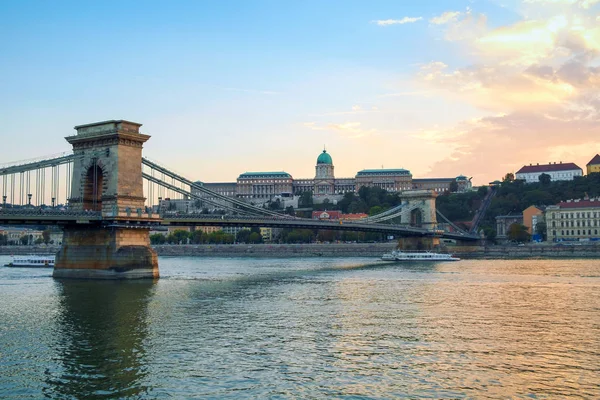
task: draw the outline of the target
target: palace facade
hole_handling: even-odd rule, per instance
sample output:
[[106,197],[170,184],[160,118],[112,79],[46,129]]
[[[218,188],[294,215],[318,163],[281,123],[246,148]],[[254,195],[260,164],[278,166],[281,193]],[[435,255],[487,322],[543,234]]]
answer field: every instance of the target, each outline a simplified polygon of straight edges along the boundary
[[283,171],[273,172],[246,172],[239,175],[236,182],[203,183],[204,187],[223,195],[245,199],[261,199],[268,200],[275,196],[290,197],[310,191],[315,197],[324,196],[340,196],[348,192],[358,192],[362,186],[382,188],[390,192],[401,192],[407,190],[429,189],[440,193],[452,191],[452,182],[456,182],[453,191],[462,192],[470,190],[472,186],[470,179],[462,175],[454,178],[436,178],[414,179],[408,169],[367,169],[359,171],[354,177],[336,178],[334,172],[334,165],[331,155],[324,149],[316,161],[314,178],[308,178],[294,179],[291,174]]

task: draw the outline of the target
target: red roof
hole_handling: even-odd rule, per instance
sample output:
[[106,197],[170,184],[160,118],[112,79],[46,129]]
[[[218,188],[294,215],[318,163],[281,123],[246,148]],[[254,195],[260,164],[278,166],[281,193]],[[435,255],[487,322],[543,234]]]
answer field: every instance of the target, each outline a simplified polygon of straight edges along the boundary
[[595,165],[600,164],[600,155],[598,154],[596,154],[595,157],[594,156],[587,165]]
[[573,163],[562,163],[558,164],[554,163],[552,164],[536,165],[524,166],[518,171],[515,173],[537,173],[561,171],[574,170],[580,170],[582,169]]
[[600,208],[600,200],[580,200],[578,201],[562,202],[557,205],[561,208],[579,208],[596,207]]
[[340,219],[341,212],[339,211],[333,210],[331,211],[313,211],[312,214],[312,219]]

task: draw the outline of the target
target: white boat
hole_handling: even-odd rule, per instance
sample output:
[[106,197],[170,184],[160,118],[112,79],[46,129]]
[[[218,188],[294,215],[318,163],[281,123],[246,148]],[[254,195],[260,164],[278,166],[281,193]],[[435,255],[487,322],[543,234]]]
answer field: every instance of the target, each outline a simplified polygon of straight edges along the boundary
[[26,267],[43,268],[47,267],[49,268],[53,268],[55,263],[55,255],[27,255],[25,256],[12,256],[12,261],[4,266],[9,267]]
[[384,261],[458,261],[461,259],[450,254],[429,252],[430,251],[409,251],[393,250],[392,252],[386,253],[382,255],[381,259]]

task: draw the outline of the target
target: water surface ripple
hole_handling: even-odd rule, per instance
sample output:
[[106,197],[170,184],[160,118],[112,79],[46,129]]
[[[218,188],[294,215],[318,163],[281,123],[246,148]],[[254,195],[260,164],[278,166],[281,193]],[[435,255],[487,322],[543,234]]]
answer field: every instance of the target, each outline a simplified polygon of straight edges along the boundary
[[155,282],[97,282],[52,280],[50,270],[0,268],[0,398],[300,398],[600,398],[600,260],[488,261],[407,265],[380,263],[367,259],[324,259],[160,258],[161,279]]

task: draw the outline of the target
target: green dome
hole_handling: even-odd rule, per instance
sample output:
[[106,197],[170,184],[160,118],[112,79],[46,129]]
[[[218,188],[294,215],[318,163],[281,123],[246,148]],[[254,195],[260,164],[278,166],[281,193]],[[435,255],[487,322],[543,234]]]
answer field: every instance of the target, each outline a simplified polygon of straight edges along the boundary
[[323,150],[323,152],[318,156],[317,160],[317,164],[327,164],[332,165],[332,159],[330,155],[325,151],[327,150]]

